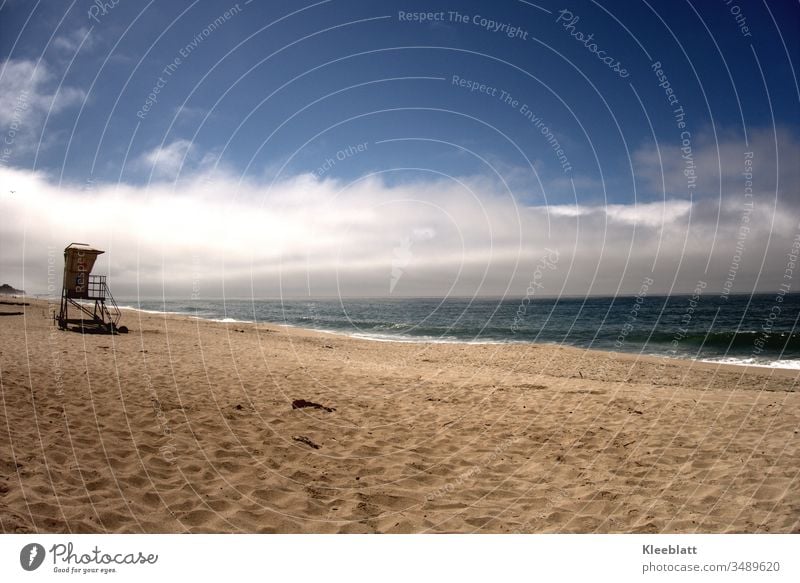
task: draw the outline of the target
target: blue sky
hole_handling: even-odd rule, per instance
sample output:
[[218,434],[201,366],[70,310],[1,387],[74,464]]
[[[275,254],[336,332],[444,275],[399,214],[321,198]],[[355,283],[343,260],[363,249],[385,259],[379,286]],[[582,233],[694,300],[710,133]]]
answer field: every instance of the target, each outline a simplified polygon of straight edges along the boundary
[[[0,3],[0,129],[13,140],[2,161],[4,192],[31,179],[80,206],[94,197],[148,204],[158,213],[161,197],[197,195],[196,205],[223,205],[194,217],[280,208],[281,197],[310,204],[296,215],[296,229],[305,229],[301,216],[321,212],[318,191],[346,194],[326,212],[343,214],[336,232],[361,210],[394,201],[400,226],[374,224],[376,233],[392,231],[386,241],[335,240],[347,250],[339,266],[373,265],[351,273],[351,287],[381,291],[384,267],[415,231],[437,234],[417,241],[418,281],[409,262],[408,293],[446,293],[456,279],[459,293],[503,293],[526,286],[525,268],[534,265],[546,244],[558,244],[573,261],[587,261],[579,271],[562,270],[551,292],[618,293],[633,289],[655,261],[664,292],[691,288],[698,277],[725,279],[730,248],[740,223],[743,155],[755,149],[762,231],[776,238],[750,237],[748,263],[738,274],[737,290],[770,289],[784,267],[779,253],[798,226],[785,220],[798,205],[792,157],[797,153],[800,94],[796,79],[800,10],[795,2],[415,2],[116,2],[31,3],[11,0]],[[4,225],[2,270],[18,278],[24,265],[15,231]],[[159,277],[120,252],[117,257],[125,285]],[[698,182],[688,186],[680,148],[689,145]],[[330,256],[318,260],[321,293],[331,292]],[[500,232],[516,235],[500,244],[504,259],[486,258]],[[113,233],[78,232],[110,243],[123,240],[122,227]],[[285,247],[277,263],[284,268],[288,259],[316,252]],[[5,193],[4,211],[25,214],[24,203]],[[439,281],[433,275],[454,256],[460,266]],[[709,248],[684,264],[688,240]],[[355,251],[367,245],[389,255],[368,260]],[[461,191],[475,212],[460,217]],[[545,208],[544,224],[526,217]],[[680,105],[685,113],[679,129],[674,109]],[[677,102],[668,104],[667,80]],[[481,230],[469,227],[488,215]],[[591,267],[608,260],[601,273]],[[434,19],[415,21],[421,12]],[[259,245],[257,237],[240,244]]]

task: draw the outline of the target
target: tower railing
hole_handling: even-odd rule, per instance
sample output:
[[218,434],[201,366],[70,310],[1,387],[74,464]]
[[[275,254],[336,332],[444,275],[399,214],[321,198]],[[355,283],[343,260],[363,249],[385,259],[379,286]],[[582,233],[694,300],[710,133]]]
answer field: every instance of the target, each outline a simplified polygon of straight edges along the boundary
[[[78,324],[82,328],[93,326],[112,332],[116,330],[121,316],[121,312],[107,285],[107,276],[93,275],[88,275],[87,280],[86,294],[80,298],[68,297],[65,292],[62,298],[62,307],[60,315],[57,319],[60,327],[65,328],[70,324]],[[78,318],[69,318],[68,313],[69,304],[78,310]]]

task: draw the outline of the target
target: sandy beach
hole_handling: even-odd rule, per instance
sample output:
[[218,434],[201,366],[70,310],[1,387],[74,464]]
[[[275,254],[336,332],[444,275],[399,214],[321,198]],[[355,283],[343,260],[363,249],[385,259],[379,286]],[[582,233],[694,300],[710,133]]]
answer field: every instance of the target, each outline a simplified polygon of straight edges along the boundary
[[[0,317],[0,469],[0,526],[3,532],[119,533],[242,532],[262,533],[593,532],[800,532],[800,396],[797,391],[798,371],[724,366],[540,345],[485,345],[376,342],[273,325],[211,322],[179,316],[124,312],[130,334],[110,336],[57,331],[47,302],[28,299],[29,305],[1,305],[0,312],[24,312]],[[298,399],[319,405],[292,408]]]

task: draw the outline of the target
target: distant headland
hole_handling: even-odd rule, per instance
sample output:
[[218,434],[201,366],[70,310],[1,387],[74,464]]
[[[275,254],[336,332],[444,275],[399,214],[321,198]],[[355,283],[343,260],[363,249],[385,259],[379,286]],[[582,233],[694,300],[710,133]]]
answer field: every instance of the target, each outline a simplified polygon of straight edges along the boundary
[[23,295],[25,294],[24,290],[20,290],[15,288],[8,284],[2,284],[0,287],[0,295]]

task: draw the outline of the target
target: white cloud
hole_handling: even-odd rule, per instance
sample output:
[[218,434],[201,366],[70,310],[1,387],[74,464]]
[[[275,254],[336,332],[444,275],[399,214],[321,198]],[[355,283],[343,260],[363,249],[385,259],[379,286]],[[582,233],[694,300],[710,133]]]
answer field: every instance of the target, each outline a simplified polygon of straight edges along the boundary
[[192,145],[190,141],[182,139],[178,139],[166,145],[156,147],[144,153],[140,159],[140,164],[149,171],[157,178],[174,179],[181,171],[188,158]]
[[711,133],[707,131],[697,134],[691,142],[691,157],[696,169],[697,181],[695,189],[688,189],[685,171],[687,163],[677,141],[659,143],[660,151],[653,145],[640,148],[632,155],[636,173],[652,191],[665,194],[667,198],[687,198],[690,194],[697,198],[742,198],[744,190],[745,153],[753,153],[752,168],[754,175],[754,187],[761,195],[761,203],[777,198],[786,203],[800,203],[796,194],[800,178],[800,142],[795,134],[786,128],[749,128],[747,143],[743,136],[724,132]]
[[60,56],[71,58],[73,53],[80,47],[85,51],[92,46],[92,38],[87,27],[80,27],[67,33],[57,36],[53,41],[52,46],[56,49],[58,53],[65,53]]
[[689,201],[679,200],[666,200],[662,202],[641,203],[628,205],[616,204],[608,205],[603,209],[610,220],[618,222],[658,228],[662,226],[674,225],[679,219],[689,214],[692,206]]
[[679,219],[689,214],[692,206],[689,201],[681,200],[667,200],[660,202],[638,203],[630,204],[588,205],[552,205],[542,208],[555,217],[583,217],[595,215],[605,216],[612,222],[656,228],[673,224]]
[[5,141],[11,150],[28,152],[38,143],[37,134],[46,115],[52,115],[82,102],[86,97],[85,91],[77,88],[65,86],[57,87],[57,81],[44,62],[9,59],[0,63],[0,129],[5,135]]

